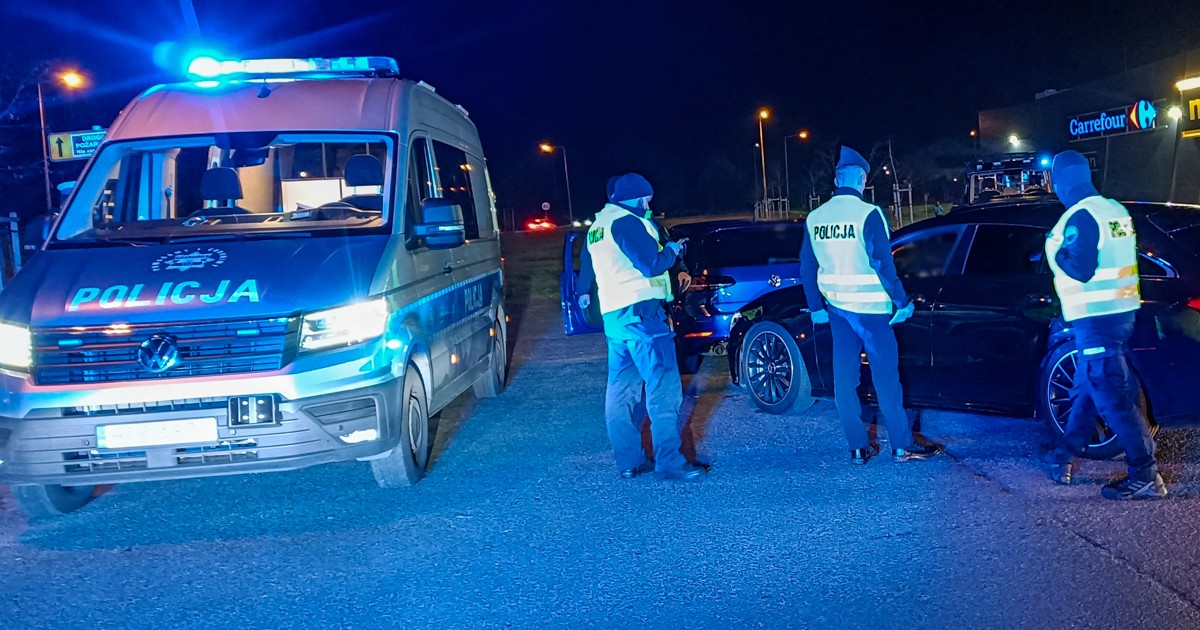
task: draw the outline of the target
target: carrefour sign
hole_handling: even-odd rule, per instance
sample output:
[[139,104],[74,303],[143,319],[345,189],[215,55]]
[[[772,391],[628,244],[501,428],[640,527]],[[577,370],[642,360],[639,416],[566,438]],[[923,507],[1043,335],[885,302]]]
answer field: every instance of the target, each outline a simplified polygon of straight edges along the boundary
[[1072,141],[1144,131],[1155,128],[1158,118],[1158,108],[1153,102],[1144,99],[1123,108],[1090,113],[1071,117],[1068,121],[1068,133]]

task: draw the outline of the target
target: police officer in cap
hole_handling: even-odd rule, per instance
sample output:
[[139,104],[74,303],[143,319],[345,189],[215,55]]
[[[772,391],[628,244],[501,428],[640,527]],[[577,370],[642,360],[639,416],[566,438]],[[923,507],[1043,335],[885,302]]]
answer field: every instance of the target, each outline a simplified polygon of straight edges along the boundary
[[926,459],[942,452],[942,446],[917,443],[905,410],[898,370],[898,352],[895,334],[891,327],[910,318],[915,310],[897,276],[890,248],[888,224],[881,209],[862,200],[870,164],[855,150],[843,146],[835,173],[836,190],[830,200],[813,211],[806,220],[806,237],[801,250],[801,277],[813,324],[832,326],[835,403],[855,464],[866,464],[879,450],[871,445],[862,420],[862,408],[857,391],[861,371],[860,354],[865,350],[871,368],[872,380],[887,430],[894,461],[903,462]]
[[[659,230],[650,220],[649,204],[654,192],[647,179],[633,172],[610,181],[609,202],[598,214],[588,232],[586,248],[594,273],[608,347],[608,380],[605,405],[606,424],[620,476],[631,478],[654,471],[656,477],[668,480],[694,480],[710,470],[707,465],[689,462],[681,452],[681,423],[682,386],[675,353],[674,334],[667,322],[665,305],[671,296],[669,272],[684,252],[684,241],[659,244]],[[654,459],[647,459],[642,449],[639,406],[644,392],[654,446]],[[581,307],[588,308],[591,297],[583,293],[578,298]]]
[[1138,386],[1125,357],[1140,301],[1135,230],[1129,213],[1119,202],[1101,196],[1092,184],[1090,166],[1086,158],[1076,151],[1066,151],[1055,156],[1051,169],[1052,188],[1067,209],[1047,238],[1046,251],[1060,300],[1063,318],[1074,333],[1077,366],[1070,398],[1072,402],[1067,425],[1055,448],[1042,456],[1052,479],[1063,484],[1071,483],[1075,457],[1083,454],[1096,426],[1097,414],[1106,422],[1125,451],[1129,475],[1102,487],[1102,496],[1116,500],[1162,498],[1169,493],[1156,466],[1154,440],[1138,399]]

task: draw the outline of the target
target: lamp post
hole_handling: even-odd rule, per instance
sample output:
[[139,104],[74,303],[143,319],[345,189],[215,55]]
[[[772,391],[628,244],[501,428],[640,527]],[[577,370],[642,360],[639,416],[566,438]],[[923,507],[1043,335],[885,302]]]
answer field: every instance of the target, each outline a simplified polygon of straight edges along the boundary
[[1170,125],[1174,136],[1173,140],[1172,163],[1171,181],[1167,202],[1173,202],[1176,187],[1178,150],[1181,132],[1179,127],[1182,116],[1182,110],[1180,106],[1176,105],[1169,108],[1168,113],[1168,117],[1171,122]]
[[573,208],[570,185],[568,164],[566,148],[560,145],[554,145],[548,142],[542,142],[539,146],[540,151],[546,154],[552,154],[557,150],[561,151],[563,157],[564,169],[568,200],[568,206],[569,220],[574,223]]
[[759,144],[762,175],[763,196],[762,201],[762,210],[765,214],[767,203],[767,180],[765,166],[765,144],[763,136],[763,122],[769,118],[770,114],[769,110],[765,108],[761,108],[758,112]]
[[[48,213],[53,211],[49,163],[49,143],[48,139],[45,113],[43,84],[44,76],[39,76],[36,84],[40,125],[42,155],[46,203],[46,208]],[[68,89],[78,89],[83,87],[85,83],[84,77],[76,71],[62,71],[55,76],[61,84]]]
[[979,157],[979,152],[980,147],[979,142],[979,135],[978,130],[974,129],[970,129],[969,135],[972,141],[975,157],[977,160]]
[[795,138],[801,142],[807,141],[809,137],[809,131],[806,129],[801,129],[796,134],[788,135],[783,138],[785,162],[785,193],[788,200],[788,207],[790,212],[790,171],[788,157],[788,139]]

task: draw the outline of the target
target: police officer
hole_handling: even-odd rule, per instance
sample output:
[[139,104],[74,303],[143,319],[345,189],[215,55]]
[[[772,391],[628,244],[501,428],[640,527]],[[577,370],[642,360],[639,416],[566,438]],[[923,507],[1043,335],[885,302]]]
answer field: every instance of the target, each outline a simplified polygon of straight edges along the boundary
[[861,372],[860,353],[865,350],[871,367],[872,381],[886,425],[894,461],[901,462],[926,459],[942,452],[942,446],[916,443],[905,411],[898,371],[897,340],[891,327],[912,317],[914,309],[897,277],[891,252],[887,222],[881,209],[862,200],[870,164],[855,150],[843,146],[835,173],[836,190],[830,200],[813,211],[806,220],[807,236],[801,250],[801,276],[813,323],[832,326],[835,403],[855,464],[866,464],[879,450],[871,445],[862,420],[862,410],[857,391]]
[[1058,153],[1051,167],[1052,188],[1067,209],[1047,238],[1046,251],[1065,320],[1073,330],[1077,365],[1071,397],[1072,404],[1065,431],[1054,448],[1042,456],[1052,479],[1065,485],[1071,482],[1075,457],[1084,453],[1099,415],[1114,432],[1126,455],[1128,475],[1101,488],[1103,497],[1120,500],[1166,497],[1168,491],[1156,467],[1154,440],[1138,401],[1138,386],[1125,357],[1140,301],[1137,266],[1136,236],[1131,217],[1122,205],[1099,194],[1092,183],[1088,159],[1076,151]]
[[[673,333],[667,323],[665,304],[670,298],[669,271],[684,251],[684,241],[659,244],[659,231],[649,218],[649,204],[654,192],[646,178],[632,172],[610,182],[609,202],[597,215],[588,232],[586,250],[594,273],[608,347],[608,380],[605,407],[607,429],[621,476],[628,479],[653,471],[658,478],[672,480],[692,480],[708,472],[708,466],[688,461],[680,451],[682,386],[676,360]],[[644,393],[654,445],[654,459],[647,459],[643,451],[640,430],[641,414],[635,413]],[[581,308],[588,308],[591,297],[584,293],[578,297]]]

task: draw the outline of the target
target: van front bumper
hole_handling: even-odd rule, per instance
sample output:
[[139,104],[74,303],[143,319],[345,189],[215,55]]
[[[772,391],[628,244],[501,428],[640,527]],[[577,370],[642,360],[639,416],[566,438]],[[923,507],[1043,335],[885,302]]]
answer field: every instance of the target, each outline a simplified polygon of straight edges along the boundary
[[[399,425],[388,420],[398,415],[403,377],[396,377],[388,366],[372,370],[370,360],[341,362],[325,356],[312,371],[207,379],[183,379],[150,385],[124,384],[96,389],[38,387],[19,375],[0,373],[3,399],[0,409],[0,484],[91,485],[188,478],[297,469],[322,463],[369,458],[387,453],[399,443]],[[102,448],[98,441],[99,427],[195,419],[207,423],[210,419],[216,423],[216,441]],[[258,424],[237,424],[239,419],[230,417],[230,398],[238,402],[253,398],[269,399],[275,417]]]

